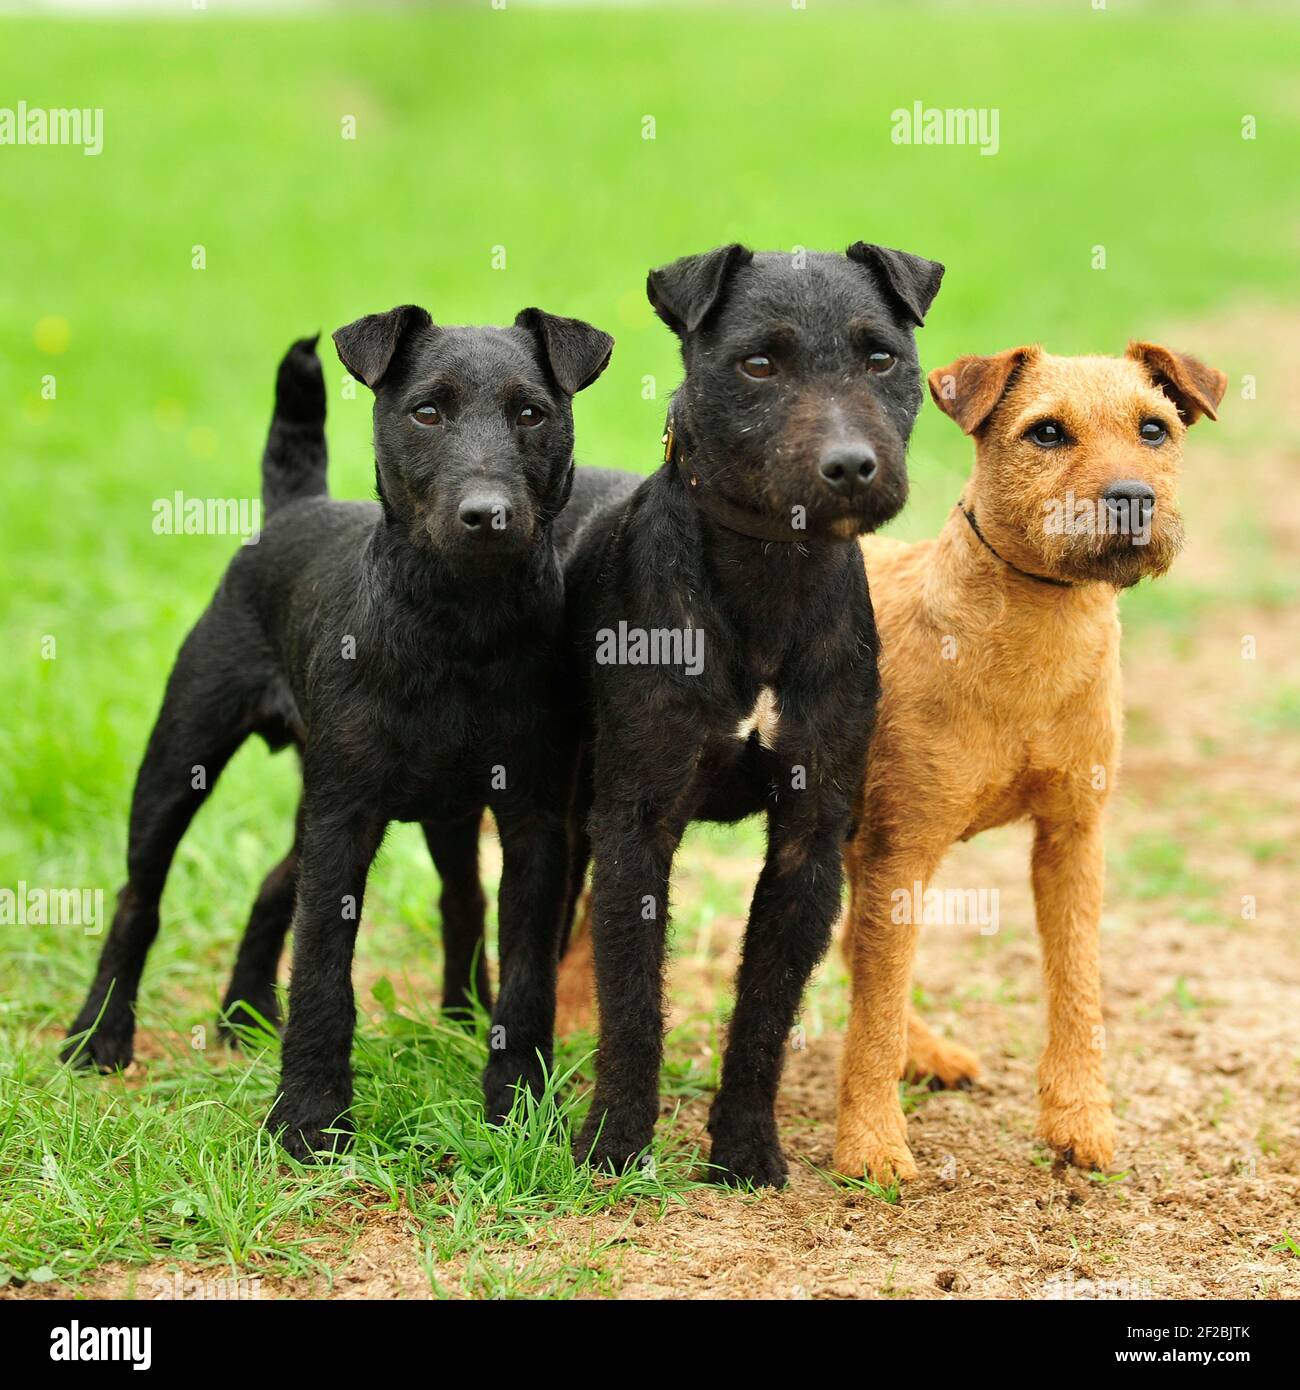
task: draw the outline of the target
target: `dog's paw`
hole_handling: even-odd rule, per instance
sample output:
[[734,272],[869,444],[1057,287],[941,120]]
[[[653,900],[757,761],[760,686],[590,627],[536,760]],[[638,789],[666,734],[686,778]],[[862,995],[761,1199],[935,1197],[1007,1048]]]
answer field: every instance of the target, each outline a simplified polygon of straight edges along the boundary
[[707,1126],[712,1140],[710,1160],[711,1180],[728,1184],[780,1187],[788,1183],[788,1167],[780,1144],[774,1115],[769,1104],[755,1104],[728,1094],[724,1089],[714,1100]]
[[981,1068],[978,1057],[966,1048],[929,1032],[925,1037],[909,1037],[908,1056],[904,1074],[907,1079],[914,1081],[928,1080],[931,1089],[968,1090],[980,1074]]
[[[84,1022],[79,1019],[72,1025],[59,1053],[62,1062],[76,1067],[108,1073],[128,1067],[133,1058],[134,1029],[133,1020],[121,1021],[104,1016],[95,1027],[94,1019]],[[85,1031],[93,1026],[95,1030],[87,1037]]]
[[1045,1100],[1040,1107],[1037,1134],[1056,1150],[1065,1161],[1085,1170],[1105,1170],[1113,1163],[1115,1148],[1115,1129],[1112,1111],[1108,1102],[1087,1102],[1070,1105]]
[[834,1152],[833,1165],[836,1172],[855,1179],[864,1177],[884,1186],[896,1181],[913,1181],[919,1176],[919,1171],[907,1141],[905,1120],[901,1112],[877,1120],[854,1117],[851,1124],[841,1123]]
[[714,1136],[710,1158],[709,1180],[729,1185],[740,1186],[747,1183],[757,1187],[782,1187],[787,1185],[789,1177],[788,1165],[775,1134],[752,1133],[748,1134],[724,1134]]
[[599,1114],[592,1113],[588,1119],[573,1146],[575,1159],[600,1171],[620,1175],[635,1165],[648,1150],[653,1139],[653,1127],[619,1123],[614,1115],[606,1115],[602,1126]]
[[342,1112],[347,1106],[334,1104],[320,1105],[295,1104],[282,1095],[277,1101],[266,1121],[266,1128],[276,1136],[283,1149],[293,1158],[304,1164],[310,1164],[342,1154],[351,1147],[354,1127],[350,1119]]

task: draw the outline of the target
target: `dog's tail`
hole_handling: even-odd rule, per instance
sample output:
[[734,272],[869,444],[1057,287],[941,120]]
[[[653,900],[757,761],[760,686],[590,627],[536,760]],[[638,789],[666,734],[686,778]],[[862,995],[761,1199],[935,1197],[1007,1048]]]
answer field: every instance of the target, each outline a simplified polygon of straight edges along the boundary
[[275,408],[263,457],[262,472],[263,509],[266,517],[293,500],[327,494],[327,453],[325,433],[326,400],[322,370],[316,349],[316,336],[295,341],[278,368]]

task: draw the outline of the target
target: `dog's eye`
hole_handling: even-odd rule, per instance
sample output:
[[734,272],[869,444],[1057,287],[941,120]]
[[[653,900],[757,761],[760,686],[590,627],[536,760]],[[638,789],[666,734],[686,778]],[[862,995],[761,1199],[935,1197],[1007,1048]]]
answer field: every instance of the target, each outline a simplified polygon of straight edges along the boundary
[[1141,423],[1139,435],[1143,443],[1153,446],[1157,446],[1163,443],[1167,437],[1167,430],[1162,423],[1154,419],[1149,419]]
[[767,355],[761,354],[753,354],[740,361],[739,366],[744,373],[752,378],[760,379],[772,376],[775,371],[775,365]]
[[529,429],[534,428],[542,424],[546,417],[543,411],[534,406],[526,406],[521,409],[517,418],[517,422],[521,427]]
[[417,407],[411,414],[412,421],[423,426],[432,426],[441,422],[441,415],[437,407],[429,402]]
[[882,351],[871,352],[867,359],[867,371],[872,374],[886,374],[895,366],[896,359],[892,354]]
[[1039,422],[1029,429],[1026,435],[1028,439],[1040,448],[1048,449],[1056,447],[1065,442],[1066,438],[1065,430],[1059,422],[1052,420]]

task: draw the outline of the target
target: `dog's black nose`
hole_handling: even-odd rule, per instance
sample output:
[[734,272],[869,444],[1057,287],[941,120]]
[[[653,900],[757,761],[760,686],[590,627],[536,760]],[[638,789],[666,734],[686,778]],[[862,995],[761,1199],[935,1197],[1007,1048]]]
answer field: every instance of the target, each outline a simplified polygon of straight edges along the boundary
[[513,513],[509,501],[501,494],[476,494],[463,499],[458,510],[458,516],[461,523],[470,532],[486,535],[503,532],[509,528]]
[[878,464],[876,453],[867,443],[836,445],[828,448],[822,456],[819,466],[820,475],[831,489],[841,496],[850,497],[870,484],[876,475]]
[[1102,499],[1114,520],[1122,527],[1126,526],[1135,529],[1145,528],[1151,521],[1155,504],[1155,492],[1151,486],[1139,480],[1129,479],[1112,482],[1103,492]]

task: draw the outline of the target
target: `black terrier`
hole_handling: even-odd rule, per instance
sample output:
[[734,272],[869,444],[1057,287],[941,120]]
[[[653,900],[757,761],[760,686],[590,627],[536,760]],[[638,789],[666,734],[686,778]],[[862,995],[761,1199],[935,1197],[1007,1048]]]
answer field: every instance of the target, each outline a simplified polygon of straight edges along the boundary
[[449,1003],[463,1006],[482,925],[475,851],[482,806],[492,807],[504,848],[499,910],[502,978],[484,1087],[489,1115],[508,1113],[519,1080],[538,1090],[551,1056],[554,978],[569,858],[564,795],[575,757],[559,649],[564,593],[551,527],[569,497],[573,474],[572,396],[601,375],[614,340],[586,323],[526,308],[509,328],[438,327],[420,307],[404,306],[363,318],[334,334],[340,358],[354,377],[373,389],[378,504],[329,500],[326,487],[325,394],[313,339],[297,343],[280,366],[275,413],[262,467],[266,522],[259,543],[242,548],[180,652],[136,782],[130,815],[128,875],[88,998],[70,1031],[64,1058],[112,1070],[132,1059],[135,998],[147,951],[158,930],[160,897],[177,844],[228,760],[250,734],[301,751],[303,790],[293,848],[260,889],[226,1003],[246,1002],[273,1021],[275,967],[291,917],[295,941],[281,1091],[268,1122],[298,1159],[348,1142],[354,1005],[350,967],[368,870],[390,820],[420,821],[442,880],[447,976],[460,983]]
[[754,254],[737,244],[677,261],[649,275],[648,292],[657,314],[680,338],[686,374],[669,407],[664,466],[641,484],[625,475],[580,469],[563,527],[567,618],[588,694],[589,723],[575,812],[591,838],[577,854],[569,911],[589,849],[593,862],[592,920],[600,1025],[596,1091],[577,1152],[619,1170],[650,1144],[657,1115],[663,1022],[662,984],[671,864],[682,833],[694,819],[731,822],[761,811],[767,815],[768,850],[751,905],[721,1086],[711,1111],[712,1163],[727,1180],[779,1185],[788,1177],[773,1113],[784,1053],[807,979],[829,943],[841,896],[841,859],[879,698],[876,630],[857,536],[896,515],[906,499],[905,450],[923,394],[914,334],[939,288],[943,266],[902,252],[857,242],[845,256]]

